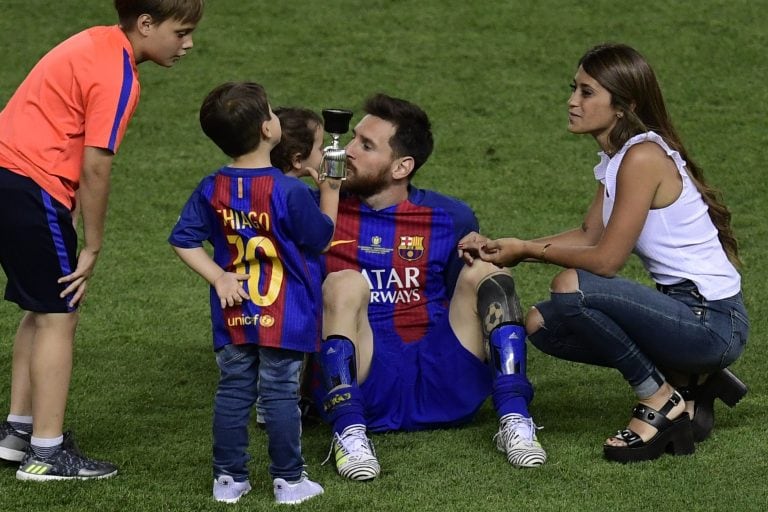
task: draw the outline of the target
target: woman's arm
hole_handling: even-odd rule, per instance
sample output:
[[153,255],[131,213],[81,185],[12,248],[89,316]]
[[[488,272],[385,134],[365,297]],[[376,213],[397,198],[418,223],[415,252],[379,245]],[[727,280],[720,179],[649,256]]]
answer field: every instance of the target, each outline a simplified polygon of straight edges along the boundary
[[583,228],[531,241],[512,239],[502,239],[487,242],[479,253],[482,259],[504,266],[513,265],[525,259],[531,258],[556,264],[569,268],[579,268],[604,276],[613,276],[624,266],[637,242],[651,208],[664,206],[671,203],[676,197],[665,197],[660,201],[659,189],[668,190],[680,179],[676,167],[659,146],[653,143],[642,143],[630,148],[623,160],[617,176],[616,196],[612,213],[604,229],[599,229],[604,188],[600,185],[588,211]]

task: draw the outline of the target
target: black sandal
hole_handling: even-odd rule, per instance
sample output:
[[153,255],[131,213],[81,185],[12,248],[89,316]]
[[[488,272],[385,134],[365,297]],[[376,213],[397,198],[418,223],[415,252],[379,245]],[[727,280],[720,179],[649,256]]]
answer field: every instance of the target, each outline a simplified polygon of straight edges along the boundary
[[633,417],[641,420],[657,429],[657,433],[647,442],[643,441],[638,434],[628,429],[618,431],[614,437],[626,442],[626,446],[619,446],[603,445],[605,459],[623,463],[643,461],[656,459],[666,452],[676,455],[685,455],[694,453],[695,447],[690,418],[685,412],[673,420],[668,419],[666,414],[683,400],[681,394],[675,391],[659,412],[645,404],[637,404],[633,410]]
[[708,376],[702,384],[697,384],[698,376],[691,376],[692,383],[687,387],[677,389],[686,401],[694,401],[694,415],[691,421],[693,430],[694,442],[702,442],[709,437],[714,426],[714,398],[720,398],[728,407],[733,407],[746,395],[748,390],[745,384],[728,369],[722,369]]

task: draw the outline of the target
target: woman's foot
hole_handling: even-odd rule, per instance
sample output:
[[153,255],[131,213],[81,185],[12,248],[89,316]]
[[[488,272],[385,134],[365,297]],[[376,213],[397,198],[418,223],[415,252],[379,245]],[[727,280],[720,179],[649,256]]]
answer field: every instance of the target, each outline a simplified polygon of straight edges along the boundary
[[[646,399],[640,400],[638,405],[643,405],[660,412],[669,401],[673,399],[676,392],[672,386],[665,382],[655,393]],[[643,442],[647,442],[655,436],[658,431],[654,426],[638,418],[633,416],[626,429],[638,435]],[[687,405],[685,401],[681,399],[678,403],[672,406],[670,410],[666,413],[666,418],[671,421],[677,418],[687,411]],[[609,438],[605,441],[604,445],[618,448],[627,447],[628,443],[623,437],[614,436]]]
[[681,395],[671,386],[665,383],[656,393],[636,405],[633,410],[633,416],[627,428],[618,432],[612,437],[606,440],[602,450],[606,459],[623,463],[653,460],[666,453],[674,455],[686,455],[694,453],[695,448],[691,423],[685,411],[685,402]]

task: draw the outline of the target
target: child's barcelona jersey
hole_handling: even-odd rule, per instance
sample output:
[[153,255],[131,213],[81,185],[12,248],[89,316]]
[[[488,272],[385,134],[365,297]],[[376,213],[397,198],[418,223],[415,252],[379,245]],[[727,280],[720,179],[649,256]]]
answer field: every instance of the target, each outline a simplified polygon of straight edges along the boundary
[[236,169],[225,167],[202,181],[187,202],[169,239],[172,245],[182,248],[201,247],[206,239],[214,248],[213,260],[226,271],[250,275],[242,284],[251,297],[241,305],[222,309],[214,287],[210,290],[214,349],[230,344],[254,343],[263,346],[310,352],[317,350],[321,312],[321,278],[320,255],[332,237],[334,229],[332,220],[320,212],[309,188],[297,178],[285,176],[276,168],[252,169]]
[[446,314],[458,276],[463,264],[457,254],[457,244],[461,237],[478,228],[474,214],[468,206],[454,198],[411,187],[407,201],[379,211],[372,210],[354,197],[343,198],[340,204],[336,232],[332,246],[326,256],[326,273],[346,269],[359,270],[368,281],[371,292],[368,316],[377,344],[382,341],[389,345],[388,350],[394,350],[399,345],[413,344],[425,338],[437,321]]

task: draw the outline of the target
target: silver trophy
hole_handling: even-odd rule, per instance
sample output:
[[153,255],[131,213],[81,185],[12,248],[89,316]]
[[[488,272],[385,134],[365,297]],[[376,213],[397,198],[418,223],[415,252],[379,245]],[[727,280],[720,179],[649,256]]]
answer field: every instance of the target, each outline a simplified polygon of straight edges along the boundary
[[318,180],[322,181],[328,178],[346,180],[346,152],[339,142],[340,136],[349,130],[349,123],[353,114],[352,111],[341,109],[324,109],[322,112],[325,130],[331,135],[332,141],[331,145],[327,146],[323,149],[323,156]]

